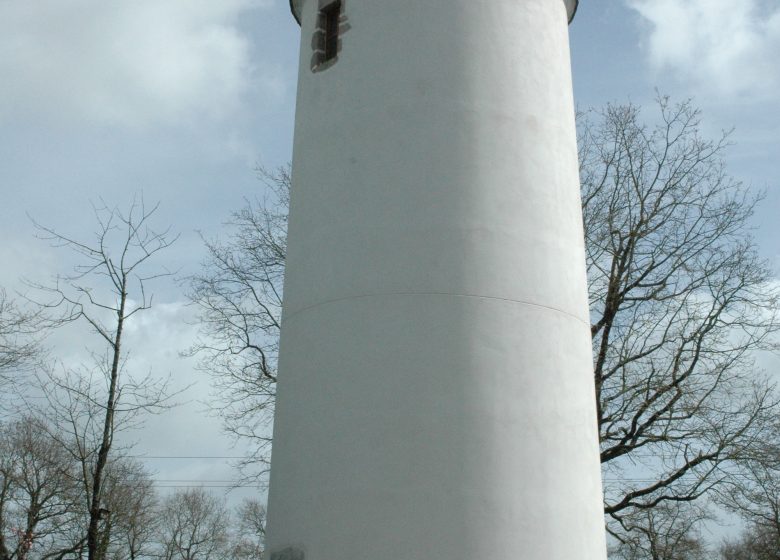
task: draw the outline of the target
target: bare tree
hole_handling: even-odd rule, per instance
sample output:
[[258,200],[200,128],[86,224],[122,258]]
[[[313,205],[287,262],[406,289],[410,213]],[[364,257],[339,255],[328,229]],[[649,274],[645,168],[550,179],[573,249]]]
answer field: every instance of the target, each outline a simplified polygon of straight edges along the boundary
[[688,102],[675,105],[660,97],[660,123],[652,128],[642,123],[637,106],[608,106],[595,120],[581,120],[580,159],[601,454],[606,483],[605,510],[614,522],[609,528],[617,536],[637,510],[654,509],[666,503],[693,501],[725,481],[736,481],[740,461],[755,443],[770,439],[778,404],[772,388],[755,366],[755,351],[771,348],[778,325],[778,290],[771,285],[772,275],[749,234],[749,220],[758,201],[724,171],[723,155],[728,135],[712,141],[700,136],[700,113]]
[[100,538],[101,548],[105,553],[105,557],[115,560],[133,560],[152,557],[154,551],[156,534],[158,523],[158,499],[151,477],[142,464],[127,458],[111,461],[106,470],[107,474],[104,486],[104,515]]
[[748,527],[742,534],[738,540],[723,543],[720,549],[720,556],[722,560],[780,560],[780,541],[778,541],[777,536],[773,531],[762,527],[753,525]]
[[290,177],[289,166],[271,172],[260,168],[259,173],[268,188],[267,196],[261,202],[247,202],[245,207],[235,213],[227,224],[231,231],[227,240],[205,240],[208,256],[201,273],[190,278],[189,298],[200,308],[201,338],[190,352],[202,356],[201,368],[212,375],[215,383],[213,407],[222,416],[226,433],[249,444],[251,450],[248,458],[240,464],[241,470],[249,479],[261,478],[267,468],[275,392],[278,343],[281,316],[282,288],[286,250],[287,209],[289,204]]
[[[43,418],[25,416],[7,424],[0,424],[0,560],[82,559],[86,551],[86,528],[89,518],[88,505],[83,488],[82,463],[74,461],[70,448],[63,447],[61,439],[50,436],[51,428]],[[98,532],[99,556],[116,560],[129,560],[152,557],[157,519],[156,496],[150,476],[141,465],[129,459],[111,460],[105,469],[103,508]]]
[[18,374],[22,371],[36,363],[41,356],[40,338],[37,334],[41,316],[34,311],[24,311],[12,300],[8,297],[6,291],[0,287],[0,390],[6,385],[19,382]]
[[[688,101],[676,105],[661,97],[657,126],[643,124],[638,107],[613,105],[580,117],[580,151],[584,230],[587,252],[597,408],[609,528],[615,538],[633,538],[649,510],[675,507],[742,480],[743,461],[758,442],[771,440],[778,401],[770,383],[754,365],[757,352],[775,347],[780,296],[750,234],[749,220],[761,196],[753,196],[726,172],[724,158],[729,134],[713,140],[702,136],[699,111]],[[205,330],[200,350],[207,359],[202,364],[221,380],[228,430],[240,437],[257,435],[250,427],[270,408],[276,374],[275,359],[284,260],[287,194],[290,186],[289,172],[263,175],[282,195],[258,205],[249,204],[233,218],[234,233],[226,243],[208,242],[210,257],[201,276],[192,280],[192,299],[201,306]]]
[[698,529],[701,522],[708,518],[706,509],[688,502],[665,502],[654,508],[635,510],[631,516],[624,519],[626,531],[610,552],[610,557],[622,560],[709,560],[711,557],[704,544]]
[[231,547],[231,555],[234,560],[262,560],[264,556],[265,544],[265,533],[266,513],[264,505],[258,499],[245,499],[238,507],[235,512],[236,522],[236,529],[233,533],[233,539]]
[[34,557],[43,558],[73,549],[73,543],[68,540],[66,530],[79,516],[77,487],[74,481],[72,464],[64,450],[49,437],[41,419],[29,415],[7,424],[0,424],[0,560],[23,560]]
[[100,533],[106,514],[104,485],[117,426],[121,419],[137,418],[139,414],[159,411],[167,402],[166,383],[157,381],[149,375],[135,379],[125,371],[126,356],[123,346],[125,325],[135,315],[150,308],[153,301],[147,290],[149,281],[171,274],[163,266],[149,270],[152,259],[176,240],[168,231],[151,229],[150,222],[158,207],[146,208],[143,201],[134,200],[127,212],[104,206],[94,208],[98,228],[93,241],[79,241],[36,223],[41,237],[76,253],[82,259],[71,275],[58,276],[53,286],[35,285],[54,297],[41,305],[49,311],[58,310],[60,315],[50,323],[55,327],[82,321],[96,336],[102,348],[93,352],[93,364],[79,368],[60,367],[49,370],[41,387],[49,401],[42,411],[49,417],[50,431],[71,454],[78,464],[88,518],[86,537],[87,556],[89,560],[103,559],[105,550],[101,546]]
[[725,544],[721,551],[724,557],[730,560],[746,558],[760,560],[780,560],[780,450],[776,445],[758,444],[753,451],[754,460],[746,460],[742,480],[737,484],[731,485],[726,492],[722,493],[721,503],[729,510],[741,516],[746,523],[746,528],[740,541]]
[[164,500],[160,514],[159,534],[158,539],[161,548],[159,557],[165,560],[200,560],[223,559],[228,555],[228,538],[229,514],[222,501],[202,489],[189,489],[182,491],[178,491]]

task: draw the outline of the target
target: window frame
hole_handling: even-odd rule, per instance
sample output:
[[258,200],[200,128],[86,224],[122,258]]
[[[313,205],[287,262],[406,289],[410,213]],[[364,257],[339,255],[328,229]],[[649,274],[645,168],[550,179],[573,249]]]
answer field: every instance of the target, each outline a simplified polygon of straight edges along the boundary
[[339,31],[342,8],[342,0],[335,0],[320,9],[320,14],[322,19],[323,41],[323,51],[321,63],[325,63],[336,59],[338,55]]

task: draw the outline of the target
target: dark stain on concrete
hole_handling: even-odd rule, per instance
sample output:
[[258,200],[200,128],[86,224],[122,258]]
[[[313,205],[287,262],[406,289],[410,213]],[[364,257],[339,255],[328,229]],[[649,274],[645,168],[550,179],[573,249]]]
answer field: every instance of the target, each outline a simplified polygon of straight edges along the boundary
[[293,547],[289,547],[279,551],[272,552],[270,556],[270,560],[305,560],[305,555],[303,550]]

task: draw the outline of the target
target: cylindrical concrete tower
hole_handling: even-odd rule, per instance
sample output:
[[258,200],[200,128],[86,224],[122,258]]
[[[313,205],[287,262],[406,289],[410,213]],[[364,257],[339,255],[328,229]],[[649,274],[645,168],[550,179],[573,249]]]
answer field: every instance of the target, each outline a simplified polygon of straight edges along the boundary
[[576,0],[293,0],[293,12],[302,25],[302,34],[279,382],[269,500],[267,547],[272,560],[602,560],[606,558],[567,22],[575,12]]

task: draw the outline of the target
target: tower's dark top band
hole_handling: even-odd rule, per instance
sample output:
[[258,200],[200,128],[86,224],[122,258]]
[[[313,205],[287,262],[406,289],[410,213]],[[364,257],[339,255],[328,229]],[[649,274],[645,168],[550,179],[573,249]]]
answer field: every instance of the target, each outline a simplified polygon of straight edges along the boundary
[[[291,11],[294,17],[299,24],[301,23],[300,14],[300,6],[301,0],[289,0],[290,4]],[[567,0],[567,4],[571,4],[569,19],[570,24],[575,15],[578,8],[579,0]]]

